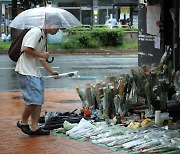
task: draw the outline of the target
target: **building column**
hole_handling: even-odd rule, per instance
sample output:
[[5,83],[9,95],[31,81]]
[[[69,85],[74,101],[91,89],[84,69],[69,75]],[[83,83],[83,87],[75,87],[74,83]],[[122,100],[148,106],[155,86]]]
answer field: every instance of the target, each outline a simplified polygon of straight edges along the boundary
[[[17,0],[12,0],[12,21],[17,15]],[[11,29],[11,39],[13,40],[16,36],[17,35],[15,29]]]
[[98,0],[93,0],[93,25],[95,25],[99,24],[99,11]]
[[173,66],[176,72],[177,71],[180,69],[179,63],[180,65],[180,59],[179,61],[180,56],[179,52],[180,48],[180,36],[179,32],[180,34],[179,29],[179,14],[180,4],[179,0],[174,0],[174,3],[175,17],[173,29]]

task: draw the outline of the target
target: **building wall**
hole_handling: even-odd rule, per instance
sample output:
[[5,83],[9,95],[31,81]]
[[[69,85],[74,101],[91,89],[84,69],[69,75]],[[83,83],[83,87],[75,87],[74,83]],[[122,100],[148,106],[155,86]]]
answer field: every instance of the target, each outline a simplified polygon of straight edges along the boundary
[[155,36],[147,33],[147,23],[146,19],[147,9],[145,5],[139,4],[138,17],[139,17],[138,30],[138,64],[139,66],[148,65],[148,66],[152,64],[153,63],[159,63],[161,57],[163,53],[162,48],[163,47],[157,48],[154,47],[155,43]]
[[[124,20],[124,24],[126,22],[125,20],[129,18],[131,18],[136,28],[137,26],[137,11],[138,9],[137,8],[138,0],[113,0],[82,0],[67,0],[69,1],[63,0],[59,1],[57,1],[55,5],[56,5],[59,7],[67,10],[76,16],[82,23],[86,25],[87,24],[91,25],[92,23],[98,25],[104,25],[106,20],[110,19],[112,17],[117,19],[117,21],[120,17],[120,13],[121,15],[122,21]],[[130,12],[127,14],[121,14],[121,12],[120,11],[121,7],[125,7],[123,6],[130,6]],[[135,18],[134,22],[133,19],[133,18]]]
[[[117,21],[120,17],[123,17],[122,21],[124,25],[129,17],[136,28],[137,28],[137,22],[138,18],[137,11],[137,6],[138,0],[52,0],[51,4],[55,7],[59,7],[64,9],[70,12],[78,18],[82,24],[87,25],[104,25],[106,21],[112,17],[117,19]],[[8,8],[8,17],[6,17],[7,21],[8,21],[4,28],[0,31],[3,32],[5,31],[7,34],[9,33],[8,28],[9,21],[12,8]],[[121,7],[125,7],[123,6],[130,6],[130,12],[126,14],[121,14]],[[11,1],[1,2],[0,0],[1,7],[4,8],[0,10],[5,10],[5,4],[11,4]]]
[[0,37],[3,35],[1,34],[5,35],[3,34],[8,35],[10,32],[10,30],[8,26],[10,21],[11,20],[9,20],[12,13],[12,11],[7,8],[7,7],[10,2],[8,1],[0,1],[0,11],[1,9],[0,14],[1,19],[0,22]]
[[[180,41],[179,36],[179,9],[178,5],[180,5],[178,0],[171,1],[167,0],[162,0],[164,1],[159,1],[158,5],[156,1],[151,1],[151,3],[145,4],[139,4],[139,8],[138,13],[139,21],[138,26],[139,24],[138,31],[139,35],[138,36],[138,62],[139,66],[146,65],[150,65],[153,63],[160,63],[160,61],[164,53],[167,53],[171,55],[170,58],[173,62],[173,66],[177,71],[180,67],[180,58],[179,50],[180,52],[179,45]],[[173,12],[170,11],[173,10]]]

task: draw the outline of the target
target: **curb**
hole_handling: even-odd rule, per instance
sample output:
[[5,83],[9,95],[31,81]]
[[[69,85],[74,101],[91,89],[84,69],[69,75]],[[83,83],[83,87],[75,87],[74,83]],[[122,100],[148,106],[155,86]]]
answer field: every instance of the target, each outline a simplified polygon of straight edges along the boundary
[[8,51],[6,50],[0,50],[0,55],[5,54],[7,54]]
[[[52,54],[136,54],[138,53],[138,49],[121,49],[123,50],[119,49],[121,50],[111,49],[51,49],[48,51]],[[8,51],[6,50],[0,50],[0,55],[5,54],[7,54]]]
[[138,49],[125,49],[121,50],[107,49],[68,49],[70,50],[64,49],[57,49],[55,50],[49,50],[50,53],[55,54],[136,54],[138,53]]

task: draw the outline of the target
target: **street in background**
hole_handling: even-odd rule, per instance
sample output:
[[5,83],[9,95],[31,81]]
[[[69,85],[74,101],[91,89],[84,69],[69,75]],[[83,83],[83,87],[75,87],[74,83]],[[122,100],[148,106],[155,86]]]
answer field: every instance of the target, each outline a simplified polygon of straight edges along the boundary
[[[68,77],[57,79],[59,80],[54,80],[50,78],[49,79],[45,79],[45,84],[47,92],[48,91],[72,91],[74,90],[76,85],[77,85],[82,88],[85,88],[85,84],[87,83],[91,83],[93,84],[104,80],[107,75],[111,75],[118,76],[125,73],[129,73],[131,68],[133,68],[137,67],[138,59],[137,60],[137,55],[55,55],[55,59],[53,63],[52,64],[53,67],[61,73],[71,72],[76,71],[78,71],[77,75],[72,77],[73,78],[66,78]],[[14,71],[15,67],[15,63],[11,61],[7,55],[1,55],[0,58],[0,64],[1,62],[0,71],[1,71],[0,78],[0,91],[17,91],[19,90],[19,86],[17,80],[16,72]],[[49,73],[45,71],[44,67],[39,66],[42,70],[42,75],[45,76],[49,75]]]

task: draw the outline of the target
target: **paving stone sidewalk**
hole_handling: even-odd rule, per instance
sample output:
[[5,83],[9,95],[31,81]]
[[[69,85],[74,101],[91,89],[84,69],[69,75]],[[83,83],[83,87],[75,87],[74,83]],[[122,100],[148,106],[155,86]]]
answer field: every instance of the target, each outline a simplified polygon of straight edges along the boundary
[[[31,137],[26,135],[21,132],[19,128],[16,127],[16,122],[21,119],[21,115],[23,108],[23,101],[20,92],[1,92],[0,95],[0,153],[3,154],[120,154],[125,152],[115,151],[111,149],[93,144],[87,141],[82,141],[78,140],[70,139],[66,137],[53,135],[45,136],[37,136]],[[80,109],[81,105],[78,100],[80,100],[76,92],[45,92],[45,103],[42,110],[42,114],[44,114],[46,110],[48,112],[52,111],[65,112],[72,111],[75,109]]]

